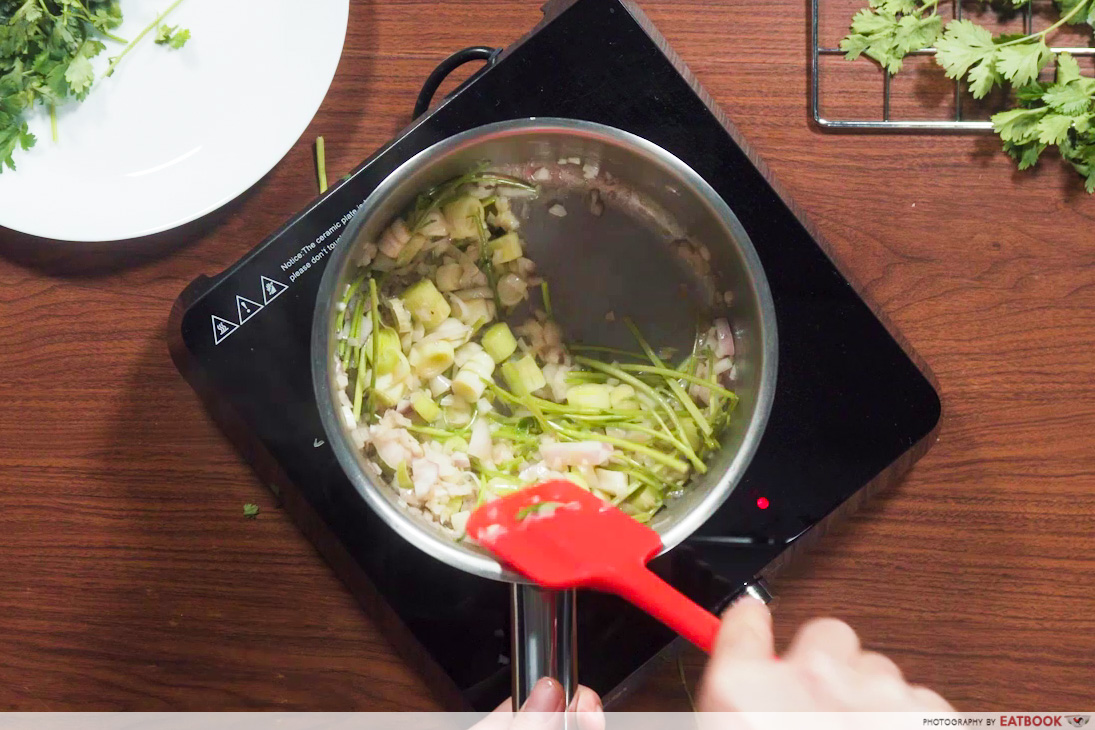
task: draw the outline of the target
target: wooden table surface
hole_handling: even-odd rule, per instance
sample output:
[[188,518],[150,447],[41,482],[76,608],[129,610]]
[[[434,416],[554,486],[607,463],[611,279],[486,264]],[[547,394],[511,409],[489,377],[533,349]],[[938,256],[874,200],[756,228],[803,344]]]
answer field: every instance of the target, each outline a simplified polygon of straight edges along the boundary
[[[505,45],[526,32],[541,17],[536,0],[353,0],[345,52],[327,99],[309,129],[280,164],[237,203],[180,236],[123,246],[68,247],[0,231],[0,710],[181,709],[411,710],[438,707],[425,684],[403,662],[219,432],[168,358],[165,323],[174,298],[196,274],[220,272],[315,196],[310,141],[323,133],[332,177],[346,173],[404,126],[422,79],[447,52],[473,44]],[[962,710],[1095,710],[1095,267],[1095,199],[1058,163],[1019,175],[989,137],[833,136],[808,124],[805,0],[712,3],[705,0],[647,0],[642,7],[825,237],[842,266],[923,356],[939,380],[945,413],[937,444],[903,481],[846,523],[778,582],[777,629],[781,643],[808,617],[830,613],[852,623],[868,646],[891,655],[912,679],[938,689]],[[676,665],[664,666],[626,709],[684,709],[689,705]],[[842,103],[865,99],[873,76],[840,86]],[[691,653],[684,660],[693,687],[702,661]],[[257,520],[242,518],[245,501],[263,507]]]

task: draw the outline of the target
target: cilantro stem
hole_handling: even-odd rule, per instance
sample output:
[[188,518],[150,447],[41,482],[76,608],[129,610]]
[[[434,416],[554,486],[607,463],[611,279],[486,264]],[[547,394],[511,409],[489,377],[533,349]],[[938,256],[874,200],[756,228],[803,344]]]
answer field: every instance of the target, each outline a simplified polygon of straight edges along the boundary
[[121,59],[146,35],[154,28],[160,25],[161,21],[180,4],[183,0],[175,0],[169,6],[156,17],[154,21],[147,26],[131,41],[122,50],[120,54],[110,59],[110,63],[103,75],[104,78],[111,76]]
[[707,388],[728,397],[736,396],[733,392],[720,386],[713,381],[684,372],[663,367],[650,366],[634,364],[620,364],[616,366],[625,371],[656,374],[671,378],[680,378]]
[[56,106],[54,102],[50,102],[49,110],[52,140],[55,144],[58,140],[58,130],[57,123]]
[[318,136],[315,142],[317,174],[319,190],[320,194],[326,193],[328,187],[325,159],[325,144],[323,136]]
[[[680,376],[676,371],[672,371],[676,377],[666,377],[666,383],[673,394],[681,403],[690,416],[696,421],[696,425],[703,431],[706,437],[710,437],[713,432],[710,424],[698,409],[692,399],[684,390],[676,378]],[[642,348],[655,367],[664,371],[664,364],[645,340],[630,318],[625,318],[625,323],[632,332]]]
[[1064,25],[1076,15],[1079,11],[1090,7],[1090,0],[1082,0],[1079,3],[1065,14],[1056,22],[1041,31],[1010,41],[1001,44],[995,45],[996,49],[1024,43],[1036,38],[1043,38],[1052,32]]
[[546,280],[541,283],[541,293],[546,315],[549,320],[554,320],[553,309],[548,284]]
[[575,440],[589,440],[603,442],[630,451],[642,454],[664,465],[683,473],[687,472],[689,468],[688,464],[676,458],[655,449],[628,440],[590,431],[579,431],[567,428],[557,424],[552,424],[553,429],[560,434]]
[[645,359],[644,355],[638,352],[609,347],[586,345],[568,345],[568,349],[578,352],[600,352],[620,356],[624,356],[641,360]]
[[379,360],[379,330],[380,326],[379,309],[379,300],[377,287],[375,279],[369,278],[369,293],[371,305],[370,311],[372,327],[371,337],[372,341],[372,359],[373,367],[371,368],[370,385],[370,411],[372,411],[372,400],[376,390],[377,364]]

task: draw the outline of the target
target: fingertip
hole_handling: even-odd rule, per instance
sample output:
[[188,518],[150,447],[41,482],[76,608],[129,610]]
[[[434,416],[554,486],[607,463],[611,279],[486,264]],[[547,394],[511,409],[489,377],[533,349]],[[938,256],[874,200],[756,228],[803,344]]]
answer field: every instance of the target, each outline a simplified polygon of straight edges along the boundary
[[835,618],[816,618],[803,625],[794,638],[787,652],[787,657],[800,659],[813,654],[821,653],[843,662],[851,662],[860,653],[860,641],[858,635],[847,623]]
[[582,730],[605,730],[606,724],[601,697],[594,691],[587,686],[579,686],[571,703],[570,710],[576,714],[578,727]]
[[723,613],[721,626],[715,644],[714,651],[721,655],[742,660],[769,659],[774,655],[774,639],[772,631],[772,616],[765,602],[750,596],[736,601]]

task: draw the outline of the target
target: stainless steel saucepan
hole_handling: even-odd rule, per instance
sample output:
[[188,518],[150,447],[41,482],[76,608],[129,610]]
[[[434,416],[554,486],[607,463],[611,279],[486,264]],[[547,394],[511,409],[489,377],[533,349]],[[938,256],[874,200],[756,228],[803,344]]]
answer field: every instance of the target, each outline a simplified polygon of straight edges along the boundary
[[728,316],[736,343],[734,389],[741,398],[720,449],[710,460],[708,473],[696,477],[683,495],[670,500],[651,522],[668,551],[686,538],[720,506],[739,481],[759,442],[771,407],[776,377],[777,337],[774,308],[765,275],[748,236],[730,208],[698,174],[671,153],[635,135],[611,127],[575,120],[541,118],[501,122],[473,129],[440,142],[412,157],[386,178],[363,203],[331,255],[320,286],[313,325],[312,360],[315,391],[327,436],[343,469],[368,503],[397,533],[432,556],[456,568],[513,584],[513,685],[515,706],[520,706],[538,677],[556,676],[570,697],[577,685],[573,592],[557,594],[530,585],[477,546],[455,540],[435,525],[408,511],[356,447],[337,412],[333,365],[335,302],[353,275],[361,245],[372,241],[425,190],[485,161],[543,179],[541,196],[527,203],[521,230],[530,257],[551,286],[554,314],[569,341],[633,349],[621,319],[629,315],[656,347],[690,348],[698,317]]

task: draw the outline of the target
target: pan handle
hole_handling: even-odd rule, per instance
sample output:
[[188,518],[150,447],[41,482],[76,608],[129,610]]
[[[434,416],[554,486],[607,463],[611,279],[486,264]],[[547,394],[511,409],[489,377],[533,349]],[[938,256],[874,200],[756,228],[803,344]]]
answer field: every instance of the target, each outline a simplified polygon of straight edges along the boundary
[[[427,78],[415,103],[412,119],[416,119],[427,111],[435,93],[447,76],[460,66],[471,61],[478,60],[487,61],[487,67],[492,66],[502,49],[483,46],[473,46],[455,52],[441,62]],[[455,93],[472,80],[470,78],[451,93]]]
[[544,676],[556,678],[563,687],[568,707],[577,687],[577,674],[575,590],[556,591],[527,584],[512,584],[511,666],[512,672],[512,695],[515,712],[523,705],[536,682]]

